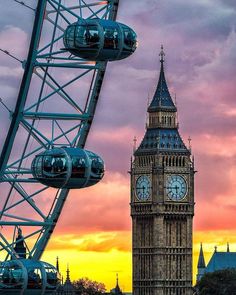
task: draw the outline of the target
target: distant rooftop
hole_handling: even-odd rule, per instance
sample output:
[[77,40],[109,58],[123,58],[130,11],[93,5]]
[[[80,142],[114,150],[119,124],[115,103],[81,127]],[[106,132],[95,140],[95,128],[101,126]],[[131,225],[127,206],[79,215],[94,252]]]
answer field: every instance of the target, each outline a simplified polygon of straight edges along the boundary
[[206,268],[206,272],[212,272],[229,268],[235,268],[236,270],[236,252],[215,252],[209,262]]

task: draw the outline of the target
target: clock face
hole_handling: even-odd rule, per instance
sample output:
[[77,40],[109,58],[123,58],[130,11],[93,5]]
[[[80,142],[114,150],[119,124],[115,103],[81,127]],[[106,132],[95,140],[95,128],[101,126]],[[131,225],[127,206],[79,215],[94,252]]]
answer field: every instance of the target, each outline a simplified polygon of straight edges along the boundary
[[187,185],[186,181],[182,176],[178,175],[170,175],[172,176],[168,176],[166,183],[166,193],[169,198],[174,201],[178,201],[183,199],[186,196],[187,192]]
[[150,178],[148,176],[144,175],[138,178],[136,182],[136,195],[139,201],[145,201],[149,199],[151,190],[151,185]]

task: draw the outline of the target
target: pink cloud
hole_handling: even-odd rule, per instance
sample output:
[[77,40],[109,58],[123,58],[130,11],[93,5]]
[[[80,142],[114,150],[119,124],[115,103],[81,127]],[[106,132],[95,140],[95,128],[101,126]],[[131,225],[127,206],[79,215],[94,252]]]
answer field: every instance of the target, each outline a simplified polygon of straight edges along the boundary
[[117,173],[113,175],[109,174],[104,180],[94,187],[78,190],[71,191],[64,208],[63,214],[62,214],[57,226],[57,231],[60,233],[82,233],[87,232],[110,231],[117,231],[130,230],[129,205],[129,186],[128,179]]

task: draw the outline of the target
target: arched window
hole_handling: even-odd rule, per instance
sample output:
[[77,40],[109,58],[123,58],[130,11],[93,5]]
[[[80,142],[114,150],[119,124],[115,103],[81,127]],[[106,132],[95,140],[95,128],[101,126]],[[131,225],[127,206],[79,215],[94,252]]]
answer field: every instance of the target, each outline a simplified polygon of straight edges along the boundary
[[178,157],[175,157],[175,165],[178,166]]
[[168,165],[168,157],[166,155],[165,161],[167,167]]
[[179,166],[183,166],[181,164],[181,157],[179,157]]

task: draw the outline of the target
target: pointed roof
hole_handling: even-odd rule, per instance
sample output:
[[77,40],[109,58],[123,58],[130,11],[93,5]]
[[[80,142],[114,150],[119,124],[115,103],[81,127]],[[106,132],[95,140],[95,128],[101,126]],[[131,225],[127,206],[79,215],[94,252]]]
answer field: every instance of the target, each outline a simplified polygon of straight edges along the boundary
[[70,281],[70,273],[69,266],[67,263],[67,272],[66,270],[67,275],[66,280],[69,281]]
[[198,262],[198,268],[205,268],[206,266],[204,256],[202,244],[201,242],[199,257]]
[[[135,146],[134,154],[135,156],[148,153],[151,154],[154,152],[175,152],[187,155],[190,155],[191,151],[186,147],[179,133],[178,128],[177,123],[176,125],[163,127],[151,127],[147,125],[145,134],[143,139],[137,150]],[[157,88],[155,94],[151,103],[148,109],[149,113],[160,111],[165,112],[177,112],[177,109],[170,95],[165,78],[164,69],[164,58],[165,54],[162,45],[160,56],[161,67],[159,80]]]
[[165,77],[164,68],[164,59],[165,55],[163,45],[161,46],[160,59],[161,66],[160,70],[160,74],[158,83],[154,96],[150,105],[147,112],[151,112],[161,110],[166,110],[176,112],[177,110],[169,92],[167,84]]
[[111,290],[111,294],[122,295],[123,294],[119,286],[119,281],[118,274],[116,274],[116,287],[115,288]]
[[72,283],[71,284],[70,275],[69,265],[67,265],[67,272],[66,270],[67,276],[65,282],[63,286],[63,290],[66,292],[73,292],[75,289]]
[[147,129],[147,130],[141,143],[137,150],[136,150],[134,154],[137,155],[141,153],[148,153],[148,152],[152,153],[154,149],[156,151],[169,152],[177,152],[185,154],[189,154],[190,153],[188,149],[186,147],[178,131],[178,129],[161,129],[155,128],[157,129]]
[[214,252],[214,253],[209,262],[206,269],[206,272],[212,272],[225,269],[232,268],[236,269],[236,253],[234,252]]
[[116,285],[116,289],[117,291],[121,291],[119,285],[119,280],[118,275],[117,273]]

